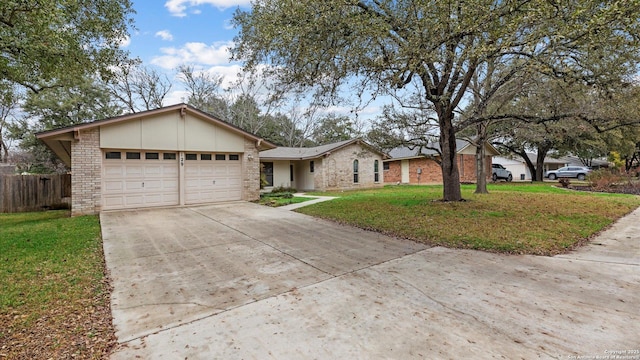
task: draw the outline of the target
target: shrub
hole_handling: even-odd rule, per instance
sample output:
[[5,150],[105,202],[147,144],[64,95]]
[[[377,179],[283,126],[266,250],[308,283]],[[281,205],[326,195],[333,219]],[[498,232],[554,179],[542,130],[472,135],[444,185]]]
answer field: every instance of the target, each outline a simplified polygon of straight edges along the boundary
[[271,191],[272,195],[274,193],[294,193],[298,191],[294,188],[290,187],[278,186],[279,187],[274,187]]
[[293,198],[293,193],[291,192],[275,192],[277,193],[272,192],[270,193],[266,193],[261,195],[261,197],[266,198]]
[[568,188],[571,182],[570,181],[568,178],[561,178],[559,181],[559,182],[563,188]]
[[622,175],[616,174],[611,171],[607,169],[601,169],[591,172],[587,178],[587,179],[591,187],[595,190],[605,190],[615,185],[621,183],[624,179]]

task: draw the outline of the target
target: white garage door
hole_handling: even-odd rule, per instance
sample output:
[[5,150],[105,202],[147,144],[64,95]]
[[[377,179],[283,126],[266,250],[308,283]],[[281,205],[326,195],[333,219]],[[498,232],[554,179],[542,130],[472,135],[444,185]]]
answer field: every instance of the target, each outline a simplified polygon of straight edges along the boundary
[[242,194],[242,184],[241,179],[242,167],[239,154],[185,153],[185,204],[195,204],[237,200],[241,200]]
[[104,210],[175,205],[179,205],[179,176],[177,154],[173,152],[108,151],[107,151],[103,155],[103,168],[102,172],[103,184],[102,189],[103,206]]

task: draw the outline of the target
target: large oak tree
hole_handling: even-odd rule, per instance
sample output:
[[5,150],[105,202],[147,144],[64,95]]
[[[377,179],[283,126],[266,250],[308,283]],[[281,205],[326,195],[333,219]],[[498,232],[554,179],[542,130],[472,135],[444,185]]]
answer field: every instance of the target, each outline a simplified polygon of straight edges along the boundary
[[[477,105],[480,113],[496,92],[512,79],[525,73],[539,72],[558,77],[569,77],[591,83],[601,81],[622,67],[634,67],[638,47],[640,0],[615,1],[523,0],[332,0],[310,1],[288,0],[255,0],[250,11],[238,11],[234,17],[234,24],[241,29],[232,53],[235,60],[245,60],[247,69],[257,69],[267,64],[266,71],[275,78],[279,89],[286,90],[312,91],[317,102],[336,102],[352,96],[394,95],[404,106],[416,108],[426,107],[434,111],[438,120],[440,148],[442,152],[443,196],[444,201],[462,200],[456,160],[455,132],[470,125],[478,116],[468,116],[469,121],[457,121],[456,112],[470,102],[469,86],[477,71],[489,62],[509,64],[512,71],[493,81],[484,98]],[[403,102],[402,95],[421,100]]]
[[131,0],[1,0],[0,5],[0,79],[24,86],[35,92],[51,87],[75,85],[88,75],[92,76],[99,72],[107,72],[110,66],[118,64],[126,55],[119,47],[128,36],[128,31],[133,22],[130,17],[133,12]]

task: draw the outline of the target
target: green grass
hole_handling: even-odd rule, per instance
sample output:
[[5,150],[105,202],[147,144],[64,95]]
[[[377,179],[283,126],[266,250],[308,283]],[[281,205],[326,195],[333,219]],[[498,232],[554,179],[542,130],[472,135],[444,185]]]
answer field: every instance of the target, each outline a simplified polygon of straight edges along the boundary
[[[75,337],[95,336],[98,330],[93,329],[91,314],[87,314],[88,310],[95,312],[97,307],[108,307],[108,287],[104,281],[104,269],[99,220],[96,216],[69,217],[67,211],[50,211],[44,212],[9,214],[0,214],[0,310],[0,344],[15,343],[28,344],[32,337],[49,337],[49,346],[44,353],[38,353],[38,357],[47,354],[57,356],[64,354],[82,354],[83,350],[72,344],[73,349],[64,350],[64,344]],[[29,356],[29,346],[25,344],[24,352],[13,353],[17,357]],[[32,334],[23,339],[24,334]],[[46,332],[38,335],[38,331]]]
[[549,184],[500,183],[488,185],[490,194],[474,194],[475,185],[462,185],[464,202],[441,202],[442,186],[390,186],[380,189],[326,193],[322,195],[337,196],[341,198],[301,208],[299,212],[429,244],[457,248],[467,248],[498,252],[547,255],[560,253],[572,248],[640,205],[640,197],[616,194],[577,192],[558,188]]

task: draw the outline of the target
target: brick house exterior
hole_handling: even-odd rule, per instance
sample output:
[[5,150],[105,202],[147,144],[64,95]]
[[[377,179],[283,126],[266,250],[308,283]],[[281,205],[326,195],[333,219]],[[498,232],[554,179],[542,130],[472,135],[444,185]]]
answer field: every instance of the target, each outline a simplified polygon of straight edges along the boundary
[[[272,149],[275,145],[185,104],[179,104],[164,108],[81,124],[69,127],[43,132],[36,135],[71,169],[72,215],[96,214],[104,210],[174,205],[178,206],[221,201],[238,200],[254,201],[260,197],[260,175],[259,150]],[[109,205],[106,194],[122,202]],[[128,200],[136,197],[143,200],[137,202]],[[199,189],[200,183],[209,188]],[[130,186],[140,188],[128,191]],[[114,169],[122,172],[113,175]]]
[[[442,184],[442,173],[440,165],[432,158],[438,153],[432,150],[423,149],[422,153],[418,155],[418,149],[397,148],[390,151],[390,159],[385,160],[384,165],[384,179],[385,183],[426,184]],[[458,150],[457,159],[461,182],[472,183],[476,183],[476,162],[475,155],[476,147],[465,141],[458,140]],[[486,144],[487,148],[486,150],[485,167],[487,174],[487,180],[491,175],[491,171],[492,157],[500,153],[491,144]]]
[[72,216],[87,214],[94,214],[100,212],[102,203],[101,196],[101,176],[102,171],[101,167],[102,155],[99,142],[99,128],[92,128],[84,130],[77,130],[77,140],[70,143],[71,147],[71,202]]
[[386,155],[359,139],[350,140],[309,148],[294,148],[280,147],[272,150],[268,150],[260,152],[260,158],[268,183],[264,190],[269,190],[275,187],[291,187],[300,190],[316,190],[320,191],[333,190],[342,190],[381,187],[384,183],[383,162]]

